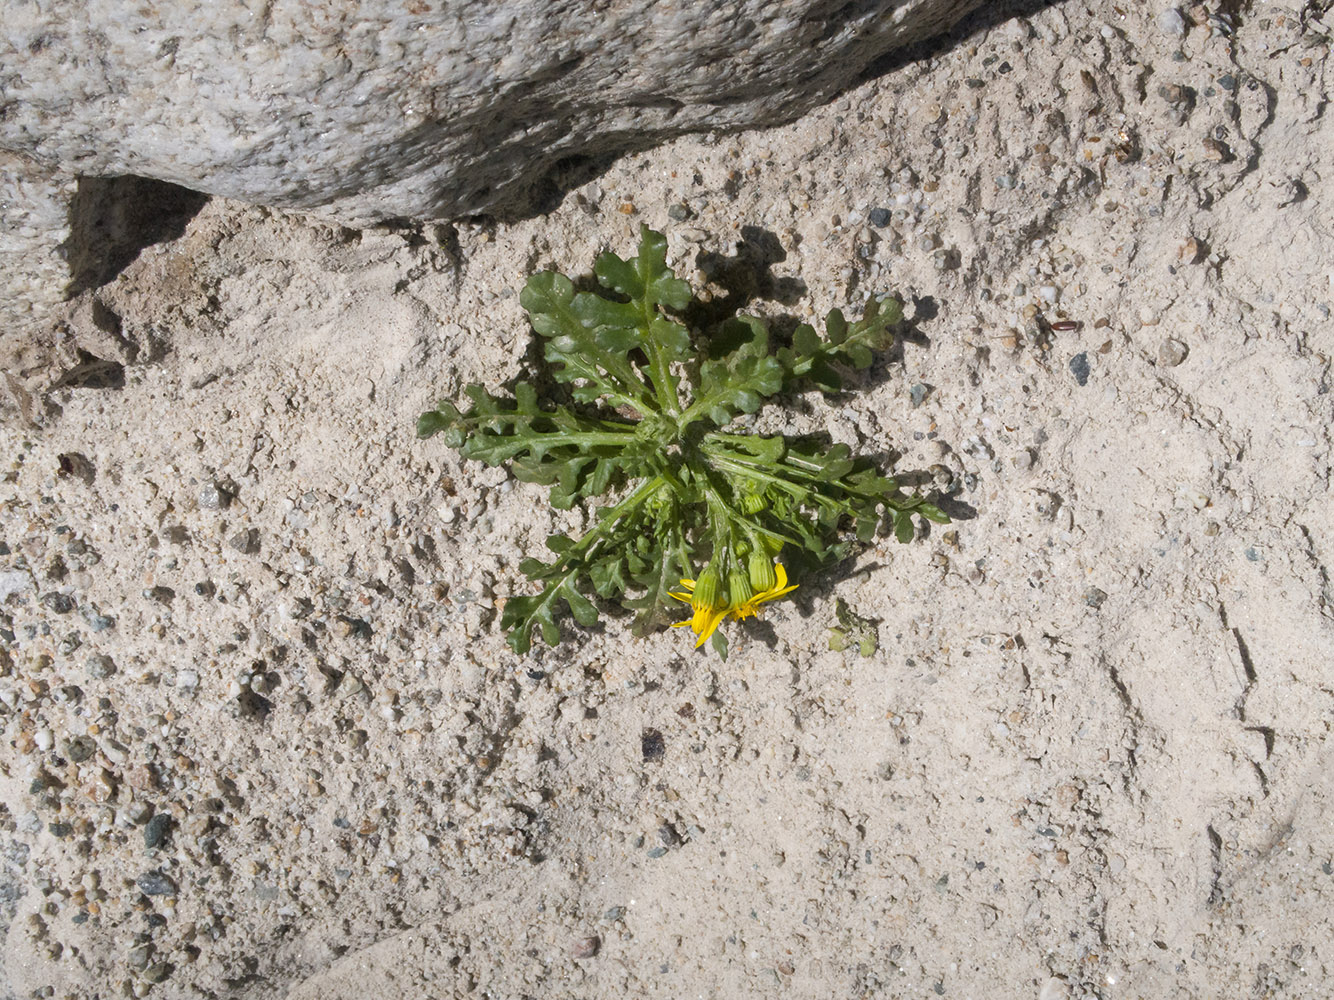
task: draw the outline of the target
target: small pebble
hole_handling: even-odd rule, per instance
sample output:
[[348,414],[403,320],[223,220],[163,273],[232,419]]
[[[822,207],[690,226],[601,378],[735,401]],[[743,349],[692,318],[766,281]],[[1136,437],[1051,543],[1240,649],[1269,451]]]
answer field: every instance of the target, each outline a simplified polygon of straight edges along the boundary
[[235,533],[229,540],[228,544],[239,553],[250,555],[258,553],[260,549],[260,537],[258,529],[252,528]]
[[641,754],[643,761],[648,762],[661,760],[665,754],[665,741],[661,732],[653,728],[646,728],[641,735]]
[[1083,598],[1085,604],[1090,607],[1096,609],[1100,608],[1106,600],[1108,596],[1106,592],[1096,587],[1092,587],[1085,591]]
[[571,950],[572,957],[579,960],[595,957],[599,953],[601,942],[598,936],[589,936],[577,940]]
[[214,483],[209,483],[202,486],[197,495],[198,506],[205,510],[218,510],[225,509],[230,503],[232,498],[231,494]]
[[1190,93],[1186,88],[1178,84],[1164,84],[1159,86],[1157,93],[1166,103],[1175,106],[1189,105],[1190,100]]
[[80,735],[72,738],[64,744],[64,755],[71,761],[75,763],[81,763],[89,759],[96,751],[96,743],[90,736]]
[[156,896],[162,896],[175,895],[178,889],[177,884],[172,878],[159,869],[143,873],[137,880],[138,887],[145,895]]
[[173,970],[173,966],[167,962],[158,962],[146,969],[143,974],[143,978],[150,983],[160,983],[165,981],[170,975]]
[[883,228],[889,223],[891,216],[890,210],[882,207],[878,207],[870,210],[868,217],[870,223],[877,228]]
[[917,383],[910,387],[910,403],[913,408],[920,407],[930,392],[931,387],[923,383]]
[[1175,338],[1168,338],[1161,343],[1158,353],[1158,363],[1160,367],[1175,367],[1183,363],[1188,354],[1188,346]]
[[143,830],[143,837],[146,850],[152,850],[161,846],[169,836],[172,824],[172,816],[168,813],[157,813],[148,821]]
[[690,209],[685,204],[679,203],[670,205],[667,209],[667,214],[670,219],[677,222],[682,222],[688,220],[691,216]]
[[57,592],[50,592],[41,597],[41,603],[55,614],[67,614],[74,610],[76,603],[69,595]]
[[1168,35],[1177,38],[1185,37],[1186,31],[1186,22],[1178,8],[1172,7],[1162,11],[1156,19],[1159,30]]
[[1090,374],[1090,367],[1087,352],[1081,352],[1070,359],[1069,363],[1069,367],[1076,380],[1077,384],[1082,387],[1087,384]]

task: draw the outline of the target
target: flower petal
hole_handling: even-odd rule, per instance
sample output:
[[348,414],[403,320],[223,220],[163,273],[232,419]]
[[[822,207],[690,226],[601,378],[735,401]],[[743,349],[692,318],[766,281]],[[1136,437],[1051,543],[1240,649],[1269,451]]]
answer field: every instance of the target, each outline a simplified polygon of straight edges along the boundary
[[794,584],[780,589],[776,588],[765,593],[752,598],[751,604],[761,604],[775,599],[785,595],[796,589],[799,585]]
[[698,649],[712,635],[727,614],[728,609],[724,608],[710,613],[707,621],[705,622],[702,630],[696,630],[700,632],[695,648]]

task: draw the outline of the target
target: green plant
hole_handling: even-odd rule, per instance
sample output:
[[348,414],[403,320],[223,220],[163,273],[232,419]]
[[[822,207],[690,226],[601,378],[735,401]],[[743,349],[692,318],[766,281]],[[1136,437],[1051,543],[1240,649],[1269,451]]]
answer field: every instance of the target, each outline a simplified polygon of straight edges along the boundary
[[874,621],[857,614],[840,598],[835,598],[835,612],[838,625],[831,628],[828,644],[830,650],[839,652],[854,646],[862,657],[871,657],[879,648],[878,633]]
[[579,625],[594,625],[599,613],[585,590],[639,612],[634,626],[638,634],[660,625],[673,601],[689,602],[697,647],[710,637],[722,656],[727,648],[718,624],[755,615],[761,604],[791,591],[780,551],[795,565],[826,565],[846,555],[853,537],[869,542],[884,518],[902,543],[913,538],[912,513],[945,524],[948,516],[919,495],[909,495],[842,444],[753,434],[734,423],[780,392],[808,386],[834,393],[842,386],[837,367],[867,368],[874,350],[886,348],[902,315],[899,301],[871,299],[860,322],[848,323],[837,309],[827,315],[823,339],[810,325],[799,325],[785,345],[774,344],[763,320],[741,314],[698,333],[681,322],[694,296],[666,264],[666,239],[642,226],[638,256],[626,261],[607,251],[595,263],[598,292],[577,292],[571,279],[550,270],[531,276],[521,296],[554,378],[569,387],[570,403],[544,406],[531,383],[516,384],[513,399],[501,399],[474,385],[465,390],[472,404],[465,412],[446,401],[420,417],[416,430],[423,439],[438,433],[465,457],[494,465],[509,463],[518,479],[548,485],[551,505],[559,510],[598,497],[611,496],[581,538],[556,533],[546,540],[555,561],[526,558],[519,568],[542,588],[539,594],[509,597],[500,620],[516,653],[528,651],[535,628],[550,646],[561,638],[555,615],[563,602]]

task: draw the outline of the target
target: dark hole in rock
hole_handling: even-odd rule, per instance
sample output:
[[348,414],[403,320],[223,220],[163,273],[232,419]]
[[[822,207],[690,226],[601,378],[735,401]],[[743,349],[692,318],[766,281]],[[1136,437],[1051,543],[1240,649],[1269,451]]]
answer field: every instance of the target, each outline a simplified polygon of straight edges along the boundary
[[153,244],[180,238],[189,222],[209,200],[209,196],[174,184],[143,177],[130,175],[111,177],[82,177],[70,207],[70,236],[63,246],[71,273],[71,282],[65,291],[68,297],[108,283],[136,259],[142,249]]

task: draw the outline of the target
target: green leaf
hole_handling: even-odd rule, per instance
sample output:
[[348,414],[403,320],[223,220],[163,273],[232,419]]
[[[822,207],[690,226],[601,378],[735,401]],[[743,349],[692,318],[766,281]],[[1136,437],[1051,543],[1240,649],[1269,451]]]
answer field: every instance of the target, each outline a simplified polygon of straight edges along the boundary
[[563,594],[570,609],[572,615],[577,623],[586,627],[596,624],[598,620],[598,614],[594,604],[573,588],[567,585],[563,590]]
[[905,511],[895,511],[893,515],[895,537],[901,544],[911,542],[914,536],[914,530],[910,514]]
[[951,517],[933,504],[923,501],[915,506],[915,511],[934,523],[941,524],[946,524],[951,523]]
[[530,277],[520,296],[521,304],[528,313],[534,330],[546,340],[544,355],[558,381],[574,384],[575,399],[591,403],[604,395],[642,410],[652,406],[652,398],[627,354],[643,340],[633,336],[633,325],[624,329],[624,311],[616,308],[618,304],[587,293],[575,294],[573,283],[565,276],[555,272],[541,272]]
[[801,357],[815,355],[821,351],[822,345],[819,336],[812,326],[808,324],[801,324],[794,330],[792,348]]
[[613,598],[623,595],[630,583],[626,575],[627,562],[625,558],[611,557],[595,563],[589,568],[589,576],[598,595],[604,598]]
[[681,562],[687,546],[681,531],[682,511],[678,508],[656,517],[639,539],[640,548],[630,567],[635,585],[642,593],[622,601],[625,607],[639,612],[632,625],[633,634],[641,636],[670,621],[674,609],[689,609],[670,596],[670,592],[680,590],[682,578],[693,576],[688,564]]
[[657,410],[672,413],[679,412],[678,378],[670,370],[671,363],[688,360],[690,350],[690,336],[685,327],[661,312],[663,308],[679,311],[687,307],[692,298],[688,284],[678,278],[666,264],[666,238],[661,234],[641,225],[639,251],[636,257],[626,262],[610,251],[599,256],[594,269],[600,283],[630,301],[602,306],[587,305],[598,323],[638,331],[641,338],[639,345],[649,361],[643,374],[652,388]]
[[447,443],[459,449],[464,457],[494,466],[510,462],[518,480],[555,486],[553,501],[568,508],[576,499],[601,495],[617,482],[645,473],[646,444],[635,436],[635,425],[617,420],[591,418],[564,407],[540,408],[533,386],[522,382],[516,386],[514,401],[497,398],[475,384],[464,390],[474,404],[464,413],[447,402],[420,417],[417,432],[426,437],[443,432]]
[[878,647],[878,630],[874,620],[857,614],[842,598],[835,598],[835,612],[839,627],[831,629],[830,648],[835,649],[835,636],[839,637],[841,649],[855,643],[861,656],[870,657]]
[[721,324],[712,342],[720,348],[718,358],[704,362],[700,368],[698,397],[681,417],[682,427],[706,416],[718,427],[725,427],[739,413],[754,413],[760,406],[763,399],[780,391],[783,387],[784,371],[779,361],[769,353],[769,334],[763,321],[755,317],[742,315]]
[[713,633],[711,640],[711,647],[719,657],[721,661],[725,663],[728,657],[728,641],[725,633],[720,629]]
[[641,225],[638,257],[623,261],[613,253],[607,252],[599,256],[595,266],[595,274],[603,285],[634,301],[663,306],[679,311],[687,307],[692,297],[689,285],[676,277],[666,263],[667,242],[664,235]]
[[872,364],[874,351],[888,348],[894,339],[890,328],[902,320],[902,306],[896,299],[879,300],[872,298],[868,303],[862,320],[850,326],[840,310],[831,310],[826,319],[826,339],[821,340],[813,328],[804,324],[795,329],[791,346],[779,351],[777,356],[784,368],[788,385],[806,379],[822,391],[833,392],[842,389],[842,380],[833,366],[839,364],[862,370]]
[[425,412],[419,417],[416,428],[417,437],[425,439],[449,428],[457,418],[457,412],[450,403],[442,401],[437,410]]
[[833,309],[826,316],[826,335],[829,344],[835,346],[842,345],[847,337],[848,329],[846,321],[840,309]]

